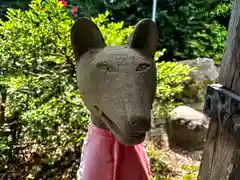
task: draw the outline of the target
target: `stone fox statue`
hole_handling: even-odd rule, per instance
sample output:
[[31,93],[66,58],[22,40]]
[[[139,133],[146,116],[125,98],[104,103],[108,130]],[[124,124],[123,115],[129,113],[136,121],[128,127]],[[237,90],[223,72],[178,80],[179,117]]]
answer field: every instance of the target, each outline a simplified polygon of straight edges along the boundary
[[156,89],[156,66],[154,60],[154,55],[156,50],[158,33],[155,23],[149,19],[145,19],[138,22],[129,38],[127,46],[106,46],[102,34],[96,25],[89,18],[81,18],[76,21],[71,30],[71,41],[76,60],[77,81],[81,96],[86,106],[91,113],[91,119],[89,123],[88,131],[83,148],[80,166],[77,175],[79,180],[150,180],[150,168],[149,161],[142,143],[144,141],[146,133],[150,130],[151,122],[151,111]]

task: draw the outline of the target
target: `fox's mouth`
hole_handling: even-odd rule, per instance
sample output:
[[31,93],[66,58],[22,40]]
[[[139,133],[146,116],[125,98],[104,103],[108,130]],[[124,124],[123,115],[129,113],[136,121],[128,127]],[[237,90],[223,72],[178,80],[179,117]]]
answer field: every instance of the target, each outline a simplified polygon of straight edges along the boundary
[[131,137],[135,138],[139,138],[144,136],[145,138],[146,133],[134,133],[136,134],[132,134]]
[[[102,116],[105,118],[106,118],[107,121],[109,126],[110,126],[110,129],[114,129],[116,133],[121,134],[119,135],[125,136],[121,131],[119,127],[109,118],[108,117],[104,112],[102,112]],[[136,138],[140,137],[145,136],[146,133],[133,133],[135,134],[131,134],[130,133],[129,138]]]
[[104,120],[110,130],[111,130],[113,134],[117,136],[117,135],[127,140],[128,141],[132,141],[145,139],[146,133],[136,133],[128,135],[127,135],[121,131],[119,127],[109,118],[108,117],[103,111],[102,113],[102,117],[106,120]]
[[107,115],[96,106],[94,106],[94,107],[97,112],[101,117],[101,118],[104,122],[105,125],[106,123],[107,128],[111,131],[115,138],[123,144],[128,145],[134,145],[142,143],[144,141],[146,134],[146,132],[127,134],[128,133],[123,133],[119,127],[118,127],[116,123],[111,120]]

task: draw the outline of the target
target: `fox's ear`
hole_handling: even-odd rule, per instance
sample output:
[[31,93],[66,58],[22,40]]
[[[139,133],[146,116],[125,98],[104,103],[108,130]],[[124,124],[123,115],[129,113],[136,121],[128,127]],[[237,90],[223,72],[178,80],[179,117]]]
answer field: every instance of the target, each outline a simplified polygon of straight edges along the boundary
[[74,54],[77,62],[80,59],[81,55],[90,50],[90,49],[99,48],[104,48],[106,45],[104,41],[103,37],[98,27],[97,26],[91,19],[87,18],[79,18],[74,24],[71,29],[71,42]]
[[141,52],[144,56],[153,57],[156,51],[157,47],[158,34],[158,30],[156,25],[155,22],[150,19],[143,19],[135,25],[134,29],[129,38],[128,43],[129,47],[133,49],[135,49]]

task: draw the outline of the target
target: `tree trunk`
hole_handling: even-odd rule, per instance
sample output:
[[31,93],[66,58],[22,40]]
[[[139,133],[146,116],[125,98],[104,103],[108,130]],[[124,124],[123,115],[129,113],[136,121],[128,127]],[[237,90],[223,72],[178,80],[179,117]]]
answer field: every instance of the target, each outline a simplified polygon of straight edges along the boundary
[[219,77],[219,83],[222,85],[212,85],[208,87],[205,102],[204,112],[207,114],[210,119],[210,123],[202,159],[198,180],[240,180],[240,155],[239,151],[240,145],[240,97],[237,95],[240,95],[240,23],[240,0],[235,0],[232,9],[228,32],[228,36],[225,45],[225,49]]

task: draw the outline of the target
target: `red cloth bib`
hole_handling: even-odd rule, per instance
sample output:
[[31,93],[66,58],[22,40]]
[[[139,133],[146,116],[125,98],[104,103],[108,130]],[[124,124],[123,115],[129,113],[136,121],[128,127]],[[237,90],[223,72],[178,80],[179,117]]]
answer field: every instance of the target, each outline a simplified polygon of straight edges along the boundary
[[127,146],[119,143],[112,134],[111,131],[102,129],[90,124],[83,148],[79,172],[80,180],[150,180],[150,166],[148,158],[144,148],[142,144],[131,146]]

